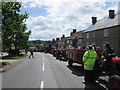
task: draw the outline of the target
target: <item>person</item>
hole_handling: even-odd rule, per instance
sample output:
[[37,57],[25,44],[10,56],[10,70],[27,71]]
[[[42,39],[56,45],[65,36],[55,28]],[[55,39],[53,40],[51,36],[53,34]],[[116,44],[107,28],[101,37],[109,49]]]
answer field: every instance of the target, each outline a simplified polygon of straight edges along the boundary
[[97,55],[96,51],[93,50],[92,45],[89,45],[89,49],[85,52],[82,59],[84,66],[85,74],[84,81],[81,83],[85,84],[94,82],[93,80],[94,76],[93,73],[94,65],[98,55]]
[[29,58],[31,58],[31,55],[33,59],[34,58],[33,51],[34,50],[30,49],[30,54]]
[[93,44],[93,49],[96,50],[96,46],[97,45]]
[[75,37],[72,41],[72,44],[73,48],[77,48],[78,39],[76,34]]
[[110,46],[110,44],[106,43],[105,45],[105,49],[102,54],[102,57],[100,58],[105,59],[107,60],[103,62],[103,65],[106,73],[109,72],[110,67],[108,66],[111,64],[111,60],[114,55],[115,57],[115,54],[113,50]]
[[72,45],[71,43],[68,47],[68,49],[73,49]]
[[84,45],[82,49],[85,50],[86,50],[86,47]]

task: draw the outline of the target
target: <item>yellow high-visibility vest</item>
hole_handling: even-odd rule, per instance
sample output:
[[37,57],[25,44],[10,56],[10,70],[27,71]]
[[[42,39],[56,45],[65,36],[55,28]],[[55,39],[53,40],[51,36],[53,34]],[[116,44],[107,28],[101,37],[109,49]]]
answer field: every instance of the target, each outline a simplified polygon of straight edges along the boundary
[[96,51],[92,50],[89,50],[85,52],[83,56],[82,60],[84,64],[84,69],[87,70],[93,70],[94,66],[97,56],[97,55]]

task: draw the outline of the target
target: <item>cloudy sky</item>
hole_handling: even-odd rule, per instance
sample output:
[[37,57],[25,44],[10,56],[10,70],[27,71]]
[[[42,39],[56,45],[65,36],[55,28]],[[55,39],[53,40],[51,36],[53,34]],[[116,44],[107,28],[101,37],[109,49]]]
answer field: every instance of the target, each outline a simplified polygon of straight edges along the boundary
[[98,20],[109,17],[108,16],[108,10],[113,9],[114,9],[116,14],[118,14],[118,4],[119,0],[16,0],[22,2],[22,6],[21,11],[23,14],[26,10],[27,13],[29,13],[29,18],[26,22],[28,30],[31,30],[32,32],[31,36],[30,36],[29,40],[51,40],[55,38],[60,37],[64,34],[66,35],[64,36],[69,36],[72,29],[77,29],[77,31],[84,30],[91,25],[91,17],[96,16]]

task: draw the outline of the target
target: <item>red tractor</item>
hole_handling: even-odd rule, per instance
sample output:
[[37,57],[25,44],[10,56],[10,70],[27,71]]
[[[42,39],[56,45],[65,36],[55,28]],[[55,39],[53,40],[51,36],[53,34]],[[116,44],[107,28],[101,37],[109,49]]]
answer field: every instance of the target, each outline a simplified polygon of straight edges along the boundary
[[[113,57],[111,60],[111,62],[108,68],[109,68],[109,72],[105,72],[106,74],[105,73],[104,77],[107,76],[109,77],[107,79],[106,77],[107,84],[107,88],[108,86],[109,90],[120,90],[120,57]],[[73,64],[74,63],[78,63],[83,65],[82,58],[86,50],[74,49],[68,49],[67,52],[68,66],[70,66],[70,68]],[[96,50],[96,52],[97,52],[99,56],[101,56],[101,51],[100,50]],[[100,63],[101,66],[104,66],[102,65],[104,64]],[[102,72],[103,68],[100,73],[104,72],[103,71]],[[100,59],[100,61],[102,61],[101,58]]]
[[111,61],[112,61],[111,66],[110,65],[111,72],[109,76],[108,83],[108,88],[111,90],[120,90],[120,57],[113,57]]
[[67,49],[57,49],[56,52],[56,59],[59,59],[61,62],[61,60],[65,60],[66,62],[67,58]]

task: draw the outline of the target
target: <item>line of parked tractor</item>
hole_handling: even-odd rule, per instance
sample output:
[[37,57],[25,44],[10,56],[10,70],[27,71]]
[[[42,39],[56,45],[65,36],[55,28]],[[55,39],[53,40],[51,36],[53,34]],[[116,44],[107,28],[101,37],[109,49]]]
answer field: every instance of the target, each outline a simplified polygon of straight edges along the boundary
[[[82,58],[84,54],[86,50],[87,52],[87,49],[63,49],[55,47],[44,47],[43,51],[46,53],[50,53],[51,54],[55,57],[56,57],[56,59],[61,61],[62,60],[68,61],[68,66],[72,67],[73,65],[73,63],[77,63],[82,65],[80,66],[83,66],[82,59]],[[111,71],[107,72],[106,73],[102,67],[102,65],[99,59],[99,62],[98,60],[99,66],[100,67],[99,70],[101,69],[102,70],[98,73],[101,73],[97,75],[99,75],[98,78],[95,78],[100,80],[100,77],[104,77],[105,82],[107,82],[106,86],[107,86],[109,90],[120,90],[120,58],[118,57],[113,57],[112,60],[112,62],[109,66],[109,67]],[[99,49],[97,50],[96,51],[99,56],[101,56],[101,52],[102,53]],[[112,71],[113,70],[115,71]]]

